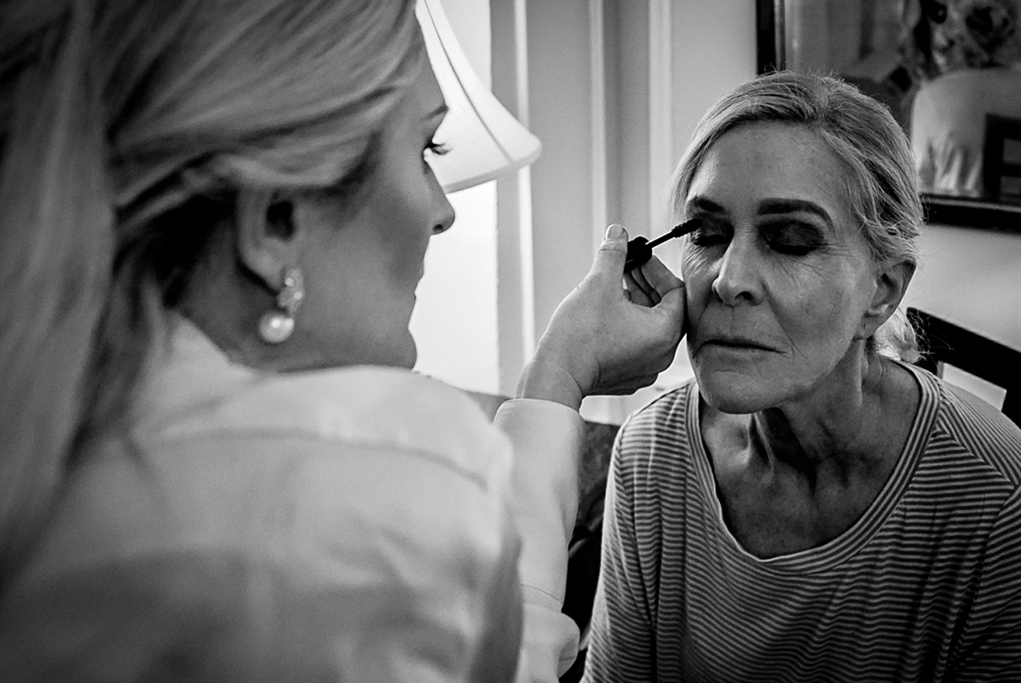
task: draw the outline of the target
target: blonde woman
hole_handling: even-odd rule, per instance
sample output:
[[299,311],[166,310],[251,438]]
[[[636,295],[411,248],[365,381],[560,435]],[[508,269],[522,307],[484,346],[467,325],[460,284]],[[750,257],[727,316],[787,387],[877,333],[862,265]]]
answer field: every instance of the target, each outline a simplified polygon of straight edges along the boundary
[[464,394],[410,372],[417,355],[407,327],[429,238],[449,228],[455,217],[427,162],[446,107],[426,58],[412,1],[183,0],[176,3],[135,0],[46,2],[4,2],[0,33],[0,212],[3,327],[0,336],[0,680],[477,681],[552,680],[573,658],[577,634],[561,607],[564,550],[574,515],[575,460],[581,429],[576,409],[586,393],[634,390],[667,365],[680,336],[684,305],[680,283],[655,262],[646,269],[656,307],[633,305],[620,286],[627,235],[612,228],[588,278],[561,306],[495,429]]

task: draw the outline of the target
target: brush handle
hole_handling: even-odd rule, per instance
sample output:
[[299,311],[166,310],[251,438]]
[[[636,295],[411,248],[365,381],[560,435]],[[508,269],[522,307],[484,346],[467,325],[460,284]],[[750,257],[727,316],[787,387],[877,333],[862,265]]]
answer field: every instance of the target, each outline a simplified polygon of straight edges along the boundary
[[647,238],[640,236],[629,240],[624,272],[628,272],[645,264],[651,257],[653,248],[671,239],[681,237],[697,229],[701,223],[701,219],[695,218],[678,225],[668,232],[650,242]]
[[649,242],[645,237],[640,236],[628,241],[628,247],[624,270],[628,272],[648,262],[652,255],[652,247]]

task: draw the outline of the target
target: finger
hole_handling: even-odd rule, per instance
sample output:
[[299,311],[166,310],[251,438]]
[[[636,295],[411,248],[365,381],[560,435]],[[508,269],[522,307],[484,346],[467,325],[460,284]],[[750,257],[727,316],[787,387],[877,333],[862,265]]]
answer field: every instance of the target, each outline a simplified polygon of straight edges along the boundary
[[661,296],[678,287],[683,286],[683,282],[666,267],[658,257],[654,256],[642,268],[642,272],[646,283]]
[[660,301],[661,297],[658,291],[648,283],[642,268],[636,268],[631,273],[634,280],[645,294],[647,298],[651,301],[652,305],[657,305]]
[[660,374],[647,374],[629,379],[626,383],[614,387],[608,390],[607,395],[629,395],[640,389],[650,386],[657,380]]
[[646,289],[635,279],[635,273],[639,270],[636,269],[624,274],[624,285],[626,297],[633,303],[646,307],[652,307],[654,303]]
[[612,224],[607,228],[606,235],[596,254],[593,264],[590,270],[590,275],[610,277],[614,282],[618,282],[624,269],[624,264],[626,260],[628,235],[625,229],[619,224]]

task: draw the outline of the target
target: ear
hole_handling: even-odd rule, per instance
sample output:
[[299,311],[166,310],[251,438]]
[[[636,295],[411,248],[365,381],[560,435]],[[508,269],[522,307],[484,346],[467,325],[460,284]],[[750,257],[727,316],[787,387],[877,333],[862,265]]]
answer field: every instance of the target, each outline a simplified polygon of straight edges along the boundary
[[292,199],[270,191],[242,189],[239,193],[236,212],[236,233],[237,257],[247,270],[261,280],[275,293],[282,285],[282,274],[285,268],[297,264],[299,247],[296,237],[298,232],[294,217],[294,203]]
[[890,318],[899,306],[915,271],[915,263],[902,260],[889,260],[878,265],[876,269],[875,289],[871,300],[864,313],[861,323],[860,332],[861,338],[870,338],[884,322]]

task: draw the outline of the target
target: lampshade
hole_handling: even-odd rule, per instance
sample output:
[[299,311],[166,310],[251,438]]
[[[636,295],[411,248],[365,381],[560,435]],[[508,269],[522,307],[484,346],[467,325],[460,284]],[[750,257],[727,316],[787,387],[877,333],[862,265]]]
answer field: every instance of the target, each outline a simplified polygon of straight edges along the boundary
[[439,182],[446,192],[453,192],[495,179],[503,174],[531,163],[538,157],[541,150],[541,142],[510,114],[476,75],[457,41],[441,6],[439,0],[418,0],[417,15],[422,28],[429,58],[450,111],[434,137],[439,142],[449,145],[449,153],[429,159]]

